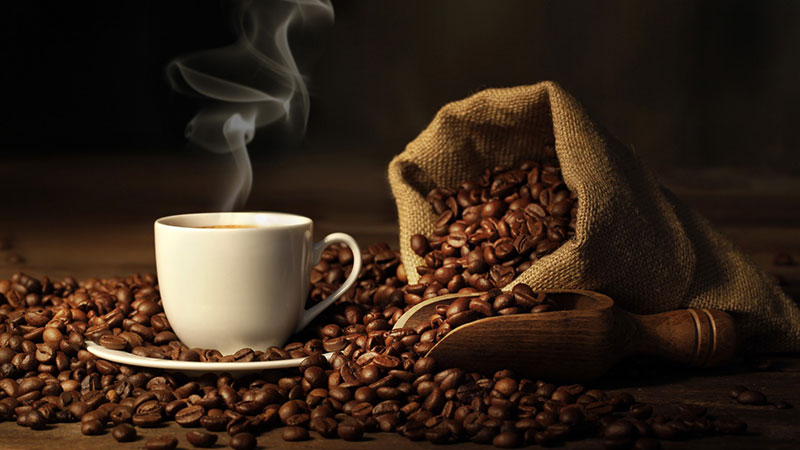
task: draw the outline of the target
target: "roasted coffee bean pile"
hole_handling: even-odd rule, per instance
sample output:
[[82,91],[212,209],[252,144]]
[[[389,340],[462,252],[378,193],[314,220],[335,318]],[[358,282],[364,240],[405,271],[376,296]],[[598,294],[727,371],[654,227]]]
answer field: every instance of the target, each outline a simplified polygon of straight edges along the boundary
[[[355,289],[350,290],[343,296],[342,301],[385,308],[391,306],[403,306],[402,292],[398,292],[398,288],[405,286],[407,282],[405,269],[400,260],[399,254],[391,250],[387,243],[380,243],[369,246],[362,254],[362,266]],[[313,268],[310,278],[311,285],[307,307],[324,299],[344,282],[351,272],[353,259],[352,251],[341,243],[326,248],[321,255],[321,261]]]
[[479,179],[464,182],[457,188],[436,188],[428,194],[427,199],[438,216],[433,234],[428,236],[417,234],[412,236],[410,244],[413,251],[424,259],[424,264],[415,268],[421,277],[418,283],[424,286],[423,299],[444,293],[462,292],[466,289],[485,291],[506,286],[518,275],[530,267],[533,262],[556,249],[574,234],[577,209],[577,197],[565,186],[557,161],[539,163],[531,161],[524,162],[517,168],[501,166],[486,170]]
[[[155,427],[170,420],[187,429],[187,440],[196,447],[214,446],[217,440],[238,449],[254,448],[258,433],[279,426],[286,442],[315,437],[360,440],[367,431],[397,432],[410,439],[443,443],[471,441],[505,448],[589,438],[602,439],[608,448],[659,448],[658,439],[680,439],[715,433],[741,433],[747,429],[743,421],[706,416],[705,409],[690,404],[662,413],[624,393],[612,395],[578,385],[558,386],[542,381],[524,379],[504,369],[488,377],[454,368],[437,368],[434,359],[424,356],[446,323],[451,329],[467,321],[497,314],[542,312],[557,305],[521,284],[508,294],[494,289],[468,301],[458,300],[437,310],[437,318],[417,329],[390,329],[405,309],[410,307],[404,271],[395,253],[382,243],[363,250],[364,267],[357,286],[309,327],[308,331],[283,348],[242,351],[239,360],[305,356],[300,368],[265,372],[236,379],[229,375],[206,375],[192,380],[185,375],[131,367],[98,359],[81,347],[87,338],[146,350],[148,355],[202,360],[214,354],[201,349],[187,349],[175,340],[163,313],[154,275],[86,281],[37,279],[20,273],[0,282],[0,420],[11,420],[37,431],[56,423],[80,421],[83,435],[102,434],[107,427],[120,443],[136,438],[136,428]],[[311,296],[323,296],[338,285],[353,263],[343,247],[331,247],[317,267]],[[160,436],[145,442],[146,449],[175,448],[175,436]],[[336,351],[328,362],[321,351]]]

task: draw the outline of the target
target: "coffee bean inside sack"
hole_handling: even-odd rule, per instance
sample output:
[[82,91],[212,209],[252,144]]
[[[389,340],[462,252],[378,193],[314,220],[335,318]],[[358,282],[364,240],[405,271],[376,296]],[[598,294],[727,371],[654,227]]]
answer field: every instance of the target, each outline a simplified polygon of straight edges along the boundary
[[410,243],[412,250],[424,259],[424,264],[415,268],[420,278],[408,300],[412,303],[446,293],[485,291],[494,288],[503,288],[539,259],[552,252],[574,235],[578,198],[565,186],[557,160],[551,159],[540,162],[526,161],[515,167],[500,166],[485,170],[478,179],[465,181],[458,186],[436,188],[427,195],[427,200],[438,217],[434,231],[430,236],[412,235]]

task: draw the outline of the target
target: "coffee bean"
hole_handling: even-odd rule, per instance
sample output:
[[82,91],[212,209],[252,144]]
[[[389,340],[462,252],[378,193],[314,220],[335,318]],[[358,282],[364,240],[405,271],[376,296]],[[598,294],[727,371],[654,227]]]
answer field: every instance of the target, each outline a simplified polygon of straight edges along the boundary
[[289,417],[299,414],[305,411],[304,405],[297,400],[290,400],[282,405],[279,409],[278,412],[280,419],[285,422]]
[[468,310],[469,304],[470,299],[465,297],[454,300],[450,305],[439,305],[444,307],[446,317],[451,317],[457,314]]
[[539,386],[535,392],[535,396],[541,398],[547,399],[551,397],[557,388],[555,385],[548,383],[544,383]]
[[107,348],[114,350],[124,350],[127,346],[127,341],[119,336],[109,335],[102,335],[99,340],[99,344]]
[[148,439],[145,443],[145,448],[148,450],[174,450],[178,444],[178,440],[173,436],[169,436],[165,435],[163,436],[159,436]]
[[735,385],[737,386],[732,387],[729,393],[729,396],[734,399],[735,399],[743,392],[748,390],[745,386],[739,385]]
[[331,417],[335,415],[335,411],[332,407],[325,404],[321,404],[312,410],[309,416],[312,421],[314,418],[323,417]]
[[230,447],[236,450],[250,450],[256,447],[257,443],[256,438],[251,433],[243,432],[244,433],[239,433],[231,437],[230,442]]
[[492,444],[494,439],[498,433],[497,429],[492,427],[485,427],[478,430],[475,434],[470,437],[470,440],[475,443],[487,445]]
[[[329,367],[328,361],[322,353],[319,347],[320,343],[318,340],[310,340],[304,347],[304,351],[309,355],[301,363],[298,369],[302,372],[311,367],[315,367],[325,369]],[[313,343],[315,345],[309,345]]]
[[381,368],[389,370],[394,369],[400,366],[401,362],[399,358],[389,355],[385,355],[381,354],[376,356],[372,361],[375,365]]
[[150,400],[149,401],[145,401],[138,405],[136,409],[136,414],[139,415],[151,414],[160,416],[163,410],[163,408],[158,400]]
[[396,414],[390,413],[377,415],[376,419],[378,422],[380,430],[386,432],[394,432],[399,424],[399,420]]
[[177,424],[183,427],[193,427],[198,426],[205,413],[205,411],[203,407],[199,405],[194,405],[183,408],[176,413],[174,419]]
[[701,405],[687,404],[682,404],[678,405],[678,412],[677,416],[681,419],[685,421],[694,421],[706,415],[707,409]]
[[82,421],[81,426],[81,433],[85,435],[97,435],[102,433],[104,429],[103,424],[98,420],[89,420],[85,421]]
[[320,367],[316,366],[312,366],[305,369],[304,374],[304,379],[309,383],[310,387],[314,388],[321,387],[327,383],[327,377],[325,373],[325,370]]
[[496,381],[495,384],[494,389],[506,397],[510,396],[517,391],[517,383],[514,379],[506,377],[507,378],[502,378]]
[[506,404],[502,405],[493,405],[488,408],[487,414],[490,418],[500,420],[507,420],[511,418],[511,413],[509,405]]
[[736,399],[739,403],[749,405],[760,405],[766,403],[766,396],[762,393],[758,391],[749,390],[745,390],[738,395]]
[[373,409],[372,404],[365,402],[361,402],[363,403],[358,403],[353,406],[349,414],[357,418],[365,418],[370,415]]
[[440,412],[445,402],[445,398],[444,394],[440,388],[434,388],[426,398],[422,405],[424,409],[431,412],[435,414],[436,413]]
[[177,399],[164,405],[163,412],[165,416],[170,418],[174,418],[178,412],[188,406],[186,401],[182,399]]
[[347,346],[347,340],[342,336],[332,338],[327,338],[323,340],[323,347],[326,352],[334,352],[339,351],[343,349]]
[[162,418],[160,414],[135,414],[132,418],[133,424],[138,427],[147,428],[156,427],[162,423]]
[[307,414],[300,413],[302,414],[297,414],[290,417],[286,420],[285,424],[288,426],[303,426],[303,427],[307,426],[310,420],[310,416]]
[[[395,414],[399,412],[401,407],[400,401],[395,399],[389,399],[381,402],[374,407],[371,412],[373,416],[377,416],[390,413]],[[394,388],[380,388],[383,389],[396,389]]]
[[326,324],[320,331],[323,336],[327,338],[335,338],[341,335],[341,328],[336,324]]
[[135,440],[137,435],[136,431],[134,427],[126,423],[122,423],[117,425],[112,429],[111,434],[114,439],[119,442],[129,442]]
[[177,359],[180,361],[200,361],[201,359],[200,355],[196,351],[189,349],[180,352]]
[[226,432],[231,436],[243,432],[248,431],[252,426],[253,422],[245,416],[235,413],[232,418],[228,423],[226,427]]
[[630,406],[629,412],[631,416],[637,419],[643,420],[648,418],[652,415],[653,411],[652,406],[644,404],[635,404]]
[[561,410],[559,417],[559,422],[563,424],[571,426],[575,426],[583,422],[584,418],[584,415],[580,408],[576,407],[568,407]]
[[18,385],[17,393],[17,397],[24,395],[31,392],[37,391],[41,391],[45,384],[44,380],[40,378],[36,377],[27,377],[22,380]]
[[651,426],[652,431],[656,438],[667,440],[675,440],[681,438],[682,436],[680,429],[675,426],[674,422],[659,423],[655,422]]
[[28,412],[24,421],[26,426],[34,430],[41,430],[47,428],[47,421],[40,411],[36,409],[33,409],[29,412]]
[[83,402],[74,402],[69,405],[68,409],[71,414],[77,419],[81,419],[84,415],[90,411],[89,407]]
[[538,304],[537,297],[533,290],[527,285],[522,283],[518,283],[512,290],[513,295],[516,303],[521,305],[527,308],[531,308],[537,304]]
[[502,448],[516,448],[520,446],[522,442],[518,433],[510,431],[505,431],[500,433],[492,439],[492,443],[495,447]]
[[352,399],[352,395],[350,390],[338,386],[334,386],[329,389],[329,396],[339,402],[344,403],[348,402]]
[[411,248],[417,255],[422,256],[427,253],[430,247],[427,239],[424,235],[416,234],[411,236]]
[[206,415],[201,418],[199,422],[200,426],[209,431],[213,431],[217,432],[225,430],[230,419],[224,415],[220,415],[214,416]]
[[456,248],[460,248],[466,245],[469,236],[463,231],[454,231],[449,234],[447,239],[447,243],[452,247]]
[[356,421],[347,421],[339,424],[337,428],[337,433],[340,438],[347,441],[355,441],[360,440],[363,436],[364,430],[362,425]]
[[345,308],[344,315],[346,319],[349,324],[357,324],[362,321],[363,316],[363,312],[358,308],[352,305]]
[[603,431],[603,436],[607,439],[615,440],[624,439],[635,437],[638,431],[631,423],[625,420],[619,420],[607,425]]
[[471,322],[479,318],[478,313],[472,310],[467,310],[458,313],[446,319],[447,324],[449,324],[453,329],[467,323]]
[[291,426],[283,429],[281,436],[286,441],[297,441],[308,440],[309,436],[308,431],[304,428],[299,427],[295,426]]
[[492,306],[486,301],[482,299],[478,298],[471,298],[469,305],[469,309],[485,316],[490,316],[494,315],[494,310]]
[[336,436],[336,432],[338,424],[333,418],[329,417],[316,417],[312,418],[309,424],[310,429],[318,433],[322,436],[326,438],[331,438]]
[[218,435],[201,431],[191,431],[186,433],[186,437],[187,441],[195,447],[204,448],[212,447],[216,443]]
[[418,376],[428,373],[432,373],[435,368],[435,360],[430,357],[424,357],[417,360],[414,365],[414,374]]
[[449,267],[441,267],[436,269],[434,273],[434,279],[443,285],[446,285],[457,273],[453,268]]

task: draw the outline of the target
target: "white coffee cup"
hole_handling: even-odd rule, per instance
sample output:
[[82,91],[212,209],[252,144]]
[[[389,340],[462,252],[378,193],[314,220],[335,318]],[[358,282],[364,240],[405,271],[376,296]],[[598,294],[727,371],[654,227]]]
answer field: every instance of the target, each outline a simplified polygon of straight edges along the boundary
[[[174,332],[187,347],[216,349],[227,355],[246,347],[262,351],[271,346],[281,346],[293,332],[301,330],[354,284],[361,269],[361,255],[355,239],[345,233],[332,233],[319,242],[313,243],[313,221],[300,215],[270,212],[233,212],[176,215],[158,219],[154,224],[157,271],[163,307]],[[353,270],[340,288],[311,308],[305,309],[311,270],[318,262],[324,248],[335,243],[345,243],[353,253]],[[235,228],[206,228],[226,225],[247,227]]]

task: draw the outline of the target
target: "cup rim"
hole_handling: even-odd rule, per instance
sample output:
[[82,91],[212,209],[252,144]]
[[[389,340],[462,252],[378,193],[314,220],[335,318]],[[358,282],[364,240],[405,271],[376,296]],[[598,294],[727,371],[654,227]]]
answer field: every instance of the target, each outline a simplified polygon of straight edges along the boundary
[[[313,224],[312,219],[298,214],[270,211],[248,211],[246,212],[209,212],[180,214],[161,217],[154,222],[154,226],[186,230],[192,230],[195,232],[210,232],[214,233],[225,232],[253,232],[266,230],[300,228]],[[225,217],[224,224],[243,225],[257,225],[252,228],[202,228],[203,224],[199,226],[181,225],[169,222],[185,219],[192,220],[192,219],[199,220],[203,218],[211,218],[214,217]],[[259,224],[252,221],[237,221],[236,218],[251,217],[257,217],[259,216],[267,216],[287,218],[293,221],[288,223],[281,223]],[[221,223],[208,223],[208,225],[217,225]]]

